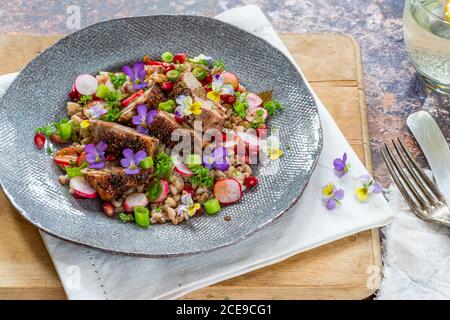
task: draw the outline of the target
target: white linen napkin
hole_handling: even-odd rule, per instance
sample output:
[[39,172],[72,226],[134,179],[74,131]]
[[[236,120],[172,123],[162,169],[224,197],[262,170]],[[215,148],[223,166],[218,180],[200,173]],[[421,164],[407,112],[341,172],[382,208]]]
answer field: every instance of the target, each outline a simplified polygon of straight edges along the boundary
[[[359,160],[324,106],[314,93],[318,107],[323,129],[324,146],[318,164],[302,197],[294,207],[273,223],[254,235],[232,246],[207,253],[183,257],[165,258],[142,258],[114,255],[62,241],[44,233],[43,238],[69,299],[174,299],[202,287],[278,262],[298,253],[368,229],[384,226],[389,223],[393,214],[382,195],[377,195],[365,203],[358,202],[353,195],[354,189],[359,186],[358,177],[368,172]],[[256,5],[228,10],[215,18],[234,25],[267,40],[282,51],[295,63],[291,56],[263,13]],[[331,181],[346,190],[346,196],[341,207],[334,211],[328,211],[321,202],[321,187]],[[340,179],[335,175],[332,163],[334,158],[341,156],[346,151],[352,168],[349,174]],[[11,80],[11,76],[0,78],[0,85],[6,87]]]
[[[376,299],[381,300],[399,299],[403,300],[420,299],[435,300],[450,299],[450,228],[443,226],[426,222],[418,218],[410,209],[396,186],[392,183],[387,194],[389,203],[396,214],[391,224],[382,230],[385,237],[383,244],[384,258],[384,276],[379,290]],[[428,175],[432,178],[431,171],[427,170]]]

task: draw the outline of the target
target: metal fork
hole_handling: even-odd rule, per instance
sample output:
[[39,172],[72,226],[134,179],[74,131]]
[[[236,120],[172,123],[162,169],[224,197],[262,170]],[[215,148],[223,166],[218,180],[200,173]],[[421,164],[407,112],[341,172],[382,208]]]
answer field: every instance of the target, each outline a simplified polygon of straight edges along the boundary
[[426,221],[442,224],[450,227],[450,216],[449,207],[445,198],[434,183],[428,177],[418,165],[400,138],[396,140],[392,140],[393,145],[398,157],[403,165],[403,168],[386,142],[381,149],[382,156],[393,179],[398,188],[411,209],[418,217]]

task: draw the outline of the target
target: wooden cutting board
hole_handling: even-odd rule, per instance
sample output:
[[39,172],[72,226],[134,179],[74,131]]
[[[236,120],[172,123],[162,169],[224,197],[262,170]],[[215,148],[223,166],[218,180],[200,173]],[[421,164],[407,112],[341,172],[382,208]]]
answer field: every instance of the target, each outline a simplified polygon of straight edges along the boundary
[[[369,230],[297,255],[277,264],[198,290],[187,295],[186,299],[360,299],[370,296],[374,292],[377,280],[377,271],[381,268],[380,244],[377,230]],[[368,145],[367,120],[360,51],[355,41],[350,36],[333,34],[282,34],[281,37],[301,67],[312,86],[329,110],[353,148],[370,171],[371,169],[371,157]],[[62,299],[66,298],[59,279],[36,228],[22,219],[0,190],[0,241],[3,245],[0,251],[0,299]],[[0,74],[18,71],[41,51],[57,40],[61,36],[29,36],[8,34],[0,36]]]

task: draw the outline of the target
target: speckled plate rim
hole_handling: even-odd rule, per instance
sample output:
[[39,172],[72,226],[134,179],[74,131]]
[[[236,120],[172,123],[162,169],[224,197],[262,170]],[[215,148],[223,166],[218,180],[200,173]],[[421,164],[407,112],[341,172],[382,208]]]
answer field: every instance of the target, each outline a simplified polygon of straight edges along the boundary
[[21,69],[19,74],[15,80],[11,83],[10,88],[20,78],[22,71],[26,70],[32,62],[38,58],[42,54],[61,42],[66,41],[66,38],[96,27],[101,24],[108,23],[112,21],[121,21],[132,20],[136,18],[145,18],[158,16],[161,17],[174,16],[196,18],[200,18],[213,21],[216,23],[224,24],[239,30],[252,37],[255,37],[262,41],[268,46],[277,51],[288,59],[288,61],[297,71],[304,82],[314,102],[315,110],[318,120],[318,138],[316,156],[307,175],[307,182],[300,188],[298,192],[289,204],[272,218],[246,234],[242,236],[212,248],[169,254],[148,254],[136,252],[126,252],[118,250],[114,250],[100,246],[95,246],[86,242],[69,239],[54,233],[50,230],[40,225],[28,217],[24,210],[16,202],[13,197],[3,186],[3,179],[0,174],[0,186],[6,197],[16,209],[24,219],[45,233],[59,239],[75,244],[113,254],[127,256],[131,256],[153,258],[165,258],[194,255],[195,254],[211,252],[223,248],[231,246],[243,240],[248,238],[280,218],[283,214],[289,210],[298,202],[309,183],[312,174],[316,167],[323,148],[323,133],[322,124],[318,110],[318,106],[310,87],[309,83],[300,71],[299,67],[292,62],[282,51],[263,38],[257,36],[245,30],[226,22],[216,19],[204,16],[186,15],[180,15],[174,14],[172,15],[155,15],[132,17],[119,18],[102,21],[81,29],[58,40],[52,45],[41,52],[24,67]]

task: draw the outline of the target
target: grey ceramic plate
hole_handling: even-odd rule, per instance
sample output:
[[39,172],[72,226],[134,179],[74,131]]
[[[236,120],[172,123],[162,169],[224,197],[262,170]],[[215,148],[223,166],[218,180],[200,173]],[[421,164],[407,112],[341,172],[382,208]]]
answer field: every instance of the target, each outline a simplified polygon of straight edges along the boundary
[[[6,195],[22,215],[29,221],[46,232],[63,239],[112,252],[155,257],[190,254],[208,251],[235,243],[262,228],[278,217],[292,206],[300,196],[308,181],[321,151],[322,133],[316,105],[307,87],[295,67],[281,52],[265,41],[235,27],[210,18],[189,16],[152,16],[113,20],[96,24],[66,37],[41,54],[24,69],[0,102],[0,181]],[[101,213],[100,202],[92,200],[76,200],[58,183],[57,178],[61,173],[46,153],[35,149],[33,141],[35,127],[55,121],[65,116],[68,91],[77,75],[115,68],[140,59],[146,54],[155,57],[168,50],[174,52],[186,52],[190,57],[201,53],[224,60],[228,70],[236,73],[243,84],[253,92],[273,89],[275,98],[280,100],[286,109],[271,120],[271,125],[280,128],[281,147],[285,149],[285,156],[281,158],[279,172],[273,175],[260,176],[260,184],[255,191],[246,193],[241,203],[227,207],[218,216],[210,217],[204,215],[177,226],[167,224],[153,226],[146,230],[131,224],[124,224],[115,219],[108,219]],[[231,216],[231,221],[224,221],[224,215]]]

